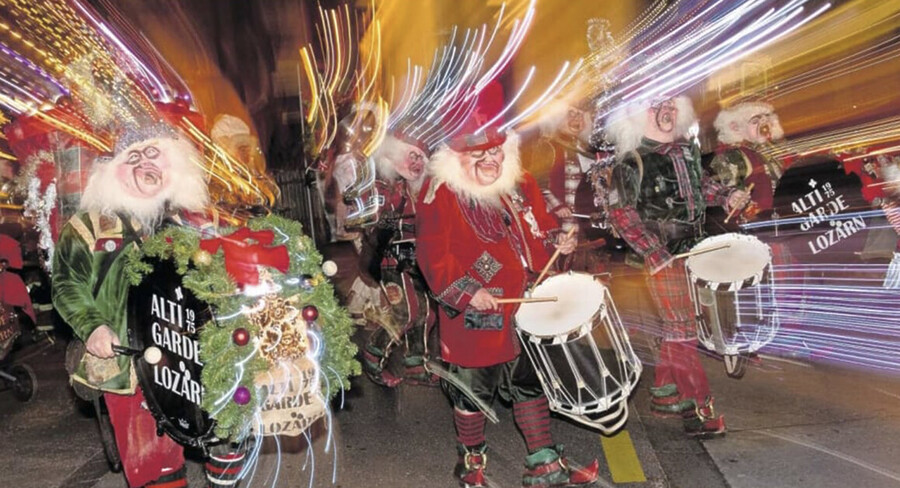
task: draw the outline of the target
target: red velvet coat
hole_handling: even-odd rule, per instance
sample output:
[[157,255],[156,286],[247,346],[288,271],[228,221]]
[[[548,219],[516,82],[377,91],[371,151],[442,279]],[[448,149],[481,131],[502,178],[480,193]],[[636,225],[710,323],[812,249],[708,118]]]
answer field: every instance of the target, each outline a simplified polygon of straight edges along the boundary
[[[514,305],[501,305],[501,310],[480,312],[467,305],[474,293],[483,287],[497,297],[521,297],[532,277],[547,263],[558,226],[555,219],[547,212],[541,192],[533,177],[525,173],[514,194],[503,197],[503,209],[484,205],[477,205],[466,197],[457,195],[445,184],[440,184],[435,191],[433,180],[426,181],[417,206],[417,252],[419,264],[433,293],[440,304],[439,321],[442,357],[445,361],[464,367],[485,367],[510,361],[518,356],[520,348],[513,326]],[[433,201],[427,202],[433,192]]]

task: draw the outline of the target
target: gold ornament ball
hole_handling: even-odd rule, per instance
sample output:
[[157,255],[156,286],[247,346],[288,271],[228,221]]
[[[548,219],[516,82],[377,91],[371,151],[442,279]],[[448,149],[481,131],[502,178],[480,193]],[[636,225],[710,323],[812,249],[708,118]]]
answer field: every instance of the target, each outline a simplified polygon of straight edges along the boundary
[[210,253],[202,249],[200,249],[193,254],[192,259],[196,265],[203,267],[212,264],[212,257]]

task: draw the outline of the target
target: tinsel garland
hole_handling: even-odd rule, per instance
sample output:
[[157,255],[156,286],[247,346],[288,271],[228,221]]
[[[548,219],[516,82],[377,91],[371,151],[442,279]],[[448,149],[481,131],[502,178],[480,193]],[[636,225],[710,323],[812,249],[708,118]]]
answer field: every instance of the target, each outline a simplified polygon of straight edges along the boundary
[[[256,376],[270,367],[252,342],[246,346],[237,345],[233,339],[234,330],[244,328],[254,338],[259,336],[259,327],[242,312],[253,309],[261,297],[244,295],[226,271],[224,251],[220,250],[209,259],[197,260],[200,238],[195,228],[171,226],[166,228],[144,241],[141,247],[130,250],[127,256],[126,276],[131,285],[137,285],[152,268],[145,258],[172,259],[183,278],[182,284],[211,306],[215,316],[229,318],[205,323],[200,332],[200,356],[204,366],[201,381],[204,388],[203,407],[216,422],[215,434],[222,439],[240,440],[247,435],[256,414],[265,401],[266,389],[257,387],[254,383]],[[289,252],[290,266],[286,275],[270,268],[266,269],[280,287],[274,292],[281,298],[291,298],[305,305],[314,305],[319,311],[318,319],[309,326],[322,339],[324,350],[319,361],[321,376],[325,379],[321,384],[326,399],[330,399],[343,389],[349,388],[349,377],[361,373],[360,365],[354,358],[357,349],[350,339],[354,328],[347,311],[338,304],[332,287],[321,272],[322,257],[309,237],[302,234],[301,223],[273,215],[250,220],[246,226],[252,230],[273,230],[276,234],[275,245],[285,245]],[[241,405],[232,400],[233,391],[242,386],[253,392],[248,403]],[[222,229],[220,234],[225,235],[236,229]]]
[[51,224],[51,216],[57,205],[57,191],[55,173],[55,164],[53,154],[43,150],[27,158],[23,167],[15,180],[16,190],[20,194],[24,192],[26,197],[23,206],[23,216],[33,218],[35,226],[39,233],[38,247],[46,252],[42,263],[43,267],[50,273],[54,250],[54,243]]
[[39,190],[41,181],[33,177],[29,183],[28,195],[23,205],[24,207],[23,216],[35,219],[35,225],[39,234],[38,247],[46,252],[46,256],[41,263],[47,272],[51,272],[51,265],[53,261],[54,247],[50,217],[56,206],[57,191],[55,178],[49,185],[42,196]]

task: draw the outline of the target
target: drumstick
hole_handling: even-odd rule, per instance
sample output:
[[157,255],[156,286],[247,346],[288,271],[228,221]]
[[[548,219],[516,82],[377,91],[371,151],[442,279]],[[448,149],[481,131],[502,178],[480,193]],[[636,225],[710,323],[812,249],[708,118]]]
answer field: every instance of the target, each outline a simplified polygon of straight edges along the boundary
[[508,298],[499,298],[495,301],[499,304],[531,303],[546,302],[554,302],[558,301],[558,297],[540,297]]
[[157,347],[151,346],[142,351],[140,350],[118,345],[112,345],[113,351],[117,354],[143,357],[143,358],[148,364],[153,365],[159,363],[162,358],[162,351]]
[[878,182],[867,184],[866,186],[870,187],[874,186],[895,185],[900,185],[900,182],[896,181],[886,181],[882,182]]
[[590,219],[593,218],[589,215],[585,214],[574,213],[573,212],[572,217],[584,219]]
[[679,259],[689,257],[691,256],[728,248],[732,245],[729,244],[719,244],[721,245],[707,247],[700,249],[694,250],[676,255],[673,259]]
[[403,239],[397,240],[390,242],[393,244],[398,244],[407,243],[416,242],[416,238],[409,238],[407,239]]
[[[724,223],[728,223],[729,221],[738,209],[738,207],[735,207],[735,208],[731,210],[726,218],[725,217]],[[752,183],[747,187],[746,191],[749,195],[752,191],[755,184],[756,183]]]
[[[546,265],[541,272],[529,291],[533,291],[533,290],[543,279],[560,254],[560,250],[561,249],[557,248]],[[578,227],[572,227],[566,235],[566,238],[571,238],[574,234]]]

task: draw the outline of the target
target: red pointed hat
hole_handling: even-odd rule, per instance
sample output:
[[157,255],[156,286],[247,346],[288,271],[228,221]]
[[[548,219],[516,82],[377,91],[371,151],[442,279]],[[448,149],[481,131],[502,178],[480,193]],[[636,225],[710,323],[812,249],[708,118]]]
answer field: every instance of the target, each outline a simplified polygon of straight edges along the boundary
[[[506,139],[506,134],[498,130],[504,121],[502,117],[497,117],[504,108],[504,92],[501,84],[495,80],[487,84],[478,95],[473,108],[462,123],[455,135],[449,140],[448,145],[457,152],[484,150],[503,144]],[[490,126],[484,127],[490,121]]]

